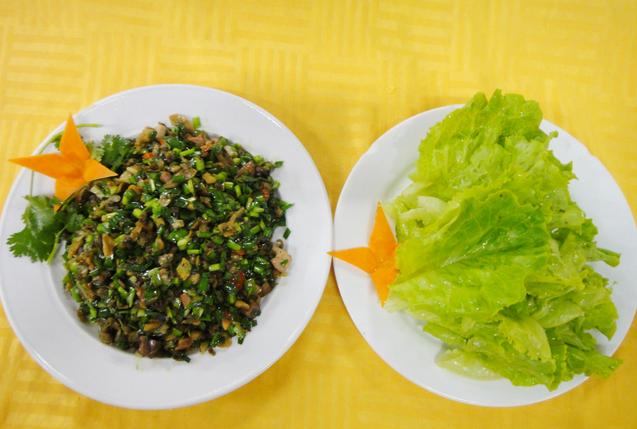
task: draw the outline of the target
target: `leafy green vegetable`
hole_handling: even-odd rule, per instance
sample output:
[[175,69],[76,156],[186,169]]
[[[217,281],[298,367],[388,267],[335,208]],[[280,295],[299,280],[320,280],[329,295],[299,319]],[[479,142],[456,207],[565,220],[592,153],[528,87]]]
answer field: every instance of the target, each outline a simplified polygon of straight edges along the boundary
[[54,204],[60,203],[57,199],[44,196],[25,196],[28,204],[22,217],[25,227],[22,231],[14,234],[7,241],[11,251],[16,257],[27,256],[34,262],[41,261],[49,261],[58,246],[60,234],[64,231],[72,233],[80,229],[84,216],[77,213],[73,206],[55,213]]
[[619,263],[619,254],[597,247],[594,238],[598,230],[569,196],[568,184],[574,177],[570,164],[564,166],[547,148],[552,137],[539,129],[542,113],[537,103],[516,95],[496,91],[490,101],[480,92],[463,108],[453,112],[431,129],[419,148],[420,155],[411,178],[414,182],[386,208],[395,221],[398,241],[402,243],[396,253],[399,276],[391,287],[386,307],[390,311],[403,310],[427,322],[423,330],[446,342],[451,348],[440,360],[441,366],[463,375],[483,379],[498,374],[521,386],[543,384],[552,390],[578,373],[606,378],[622,361],[602,354],[595,349],[595,339],[588,331],[595,329],[610,338],[615,331],[617,312],[611,300],[608,282],[586,263],[601,260],[614,267]]
[[102,154],[101,163],[115,172],[127,158],[132,149],[130,141],[119,136],[106,135],[102,141],[101,150]]
[[61,217],[56,215],[50,198],[42,196],[26,196],[25,199],[29,202],[22,218],[26,227],[21,231],[12,235],[8,240],[11,252],[16,256],[28,256],[33,262],[46,260],[53,249],[57,240],[56,235],[64,226],[64,221]]

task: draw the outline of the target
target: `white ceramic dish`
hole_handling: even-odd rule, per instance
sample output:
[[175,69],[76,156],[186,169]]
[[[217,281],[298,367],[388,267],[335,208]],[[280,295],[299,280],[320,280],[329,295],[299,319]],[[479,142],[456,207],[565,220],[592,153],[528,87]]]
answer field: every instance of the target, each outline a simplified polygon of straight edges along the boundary
[[[216,356],[194,354],[190,363],[178,362],[168,359],[144,359],[100,343],[93,327],[80,323],[75,313],[77,305],[63,290],[61,280],[65,273],[59,255],[50,267],[43,263],[34,264],[27,258],[13,258],[6,243],[8,236],[24,228],[20,217],[27,204],[22,197],[29,194],[30,171],[24,170],[19,173],[6,202],[0,226],[0,296],[9,321],[24,347],[45,370],[73,390],[99,401],[123,407],[141,409],[160,409],[180,407],[213,399],[240,387],[266,370],[288,350],[299,336],[315,311],[325,286],[331,261],[327,253],[332,247],[332,221],[330,205],[322,179],[309,154],[290,130],[265,110],[239,97],[215,89],[185,85],[160,85],[129,90],[101,100],[75,115],[75,122],[100,124],[100,128],[82,128],[81,133],[85,139],[99,142],[105,133],[132,137],[148,125],[156,125],[158,121],[169,123],[168,115],[175,113],[201,118],[202,128],[212,134],[221,135],[272,161],[280,160],[285,163],[273,175],[281,183],[280,196],[295,205],[287,212],[288,227],[292,230],[286,245],[294,260],[287,274],[263,303],[257,326],[247,336],[242,346],[235,343],[229,349],[219,349]],[[53,194],[54,180],[35,173],[33,195]],[[64,128],[63,123],[45,139],[43,144]]]
[[[587,377],[580,376],[549,393],[545,386],[515,387],[508,380],[484,381],[469,380],[448,372],[437,366],[435,362],[443,343],[420,330],[423,324],[402,313],[389,313],[380,307],[370,276],[352,266],[335,258],[334,265],[338,286],[347,309],[356,326],[368,343],[385,362],[412,382],[439,395],[462,402],[485,406],[518,406],[542,401],[564,393],[582,383]],[[597,336],[600,350],[609,355],[614,353],[628,332],[637,307],[637,288],[634,283],[637,273],[637,229],[630,209],[620,189],[604,166],[575,138],[547,121],[543,121],[541,128],[546,132],[558,131],[559,136],[552,141],[551,147],[557,158],[564,162],[573,161],[573,170],[579,179],[571,183],[571,196],[599,228],[598,245],[622,253],[620,267],[612,268],[602,263],[595,265],[596,270],[616,284],[614,288],[613,298],[619,313],[617,331],[611,342]],[[349,176],[340,196],[334,218],[335,251],[367,245],[372,228],[377,202],[392,201],[410,182],[407,176],[414,168],[420,142],[426,135],[430,127],[437,123],[458,106],[449,106],[422,113],[399,124],[380,137],[360,159]]]

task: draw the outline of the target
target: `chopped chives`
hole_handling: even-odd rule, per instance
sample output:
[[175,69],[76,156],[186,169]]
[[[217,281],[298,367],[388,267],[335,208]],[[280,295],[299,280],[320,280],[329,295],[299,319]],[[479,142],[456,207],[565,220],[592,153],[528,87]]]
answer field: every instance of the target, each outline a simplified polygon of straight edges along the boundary
[[192,148],[181,152],[180,155],[182,157],[190,156],[191,155],[195,152],[195,148]]
[[238,244],[234,242],[230,241],[227,242],[227,247],[233,250],[234,250],[238,251],[242,249],[241,245]]

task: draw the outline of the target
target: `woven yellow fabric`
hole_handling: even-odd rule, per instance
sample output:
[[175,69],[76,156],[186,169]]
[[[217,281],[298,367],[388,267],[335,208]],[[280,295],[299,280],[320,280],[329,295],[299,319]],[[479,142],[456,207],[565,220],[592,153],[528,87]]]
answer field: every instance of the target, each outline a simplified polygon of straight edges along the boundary
[[[497,88],[539,101],[547,119],[571,133],[604,163],[622,189],[633,211],[637,210],[637,2],[622,0],[467,1],[425,0],[272,0],[167,1],[159,0],[0,0],[0,203],[2,207],[19,169],[5,159],[28,155],[67,116],[108,95],[139,86],[164,83],[187,83],[217,88],[244,97],[271,112],[291,129],[311,154],[323,178],[334,211],[340,191],[356,161],[380,135],[403,120],[428,109],[467,101],[478,90],[490,94]],[[637,330],[631,330],[616,355],[626,362],[606,381],[593,378],[560,397],[538,404],[514,408],[482,408],[447,400],[412,384],[384,363],[366,343],[349,318],[331,273],[320,305],[304,333],[282,358],[254,381],[219,399],[183,409],[147,412],[122,409],[95,402],[70,390],[40,368],[24,350],[0,309],[0,428],[218,427],[275,428],[536,428],[637,428]]]

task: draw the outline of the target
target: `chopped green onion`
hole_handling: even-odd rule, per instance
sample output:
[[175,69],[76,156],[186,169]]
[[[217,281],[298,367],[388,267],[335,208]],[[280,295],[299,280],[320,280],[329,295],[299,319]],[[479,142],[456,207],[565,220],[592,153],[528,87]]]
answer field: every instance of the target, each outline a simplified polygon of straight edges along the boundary
[[207,277],[205,276],[203,276],[197,285],[197,288],[200,293],[204,293],[208,291],[209,287],[209,282]]
[[191,238],[187,237],[177,241],[177,246],[178,246],[180,250],[185,250],[190,239]]
[[233,250],[238,251],[242,249],[240,245],[234,242],[230,241],[227,242],[227,247]]
[[182,157],[190,156],[191,155],[195,152],[195,148],[192,148],[181,152],[180,155]]

